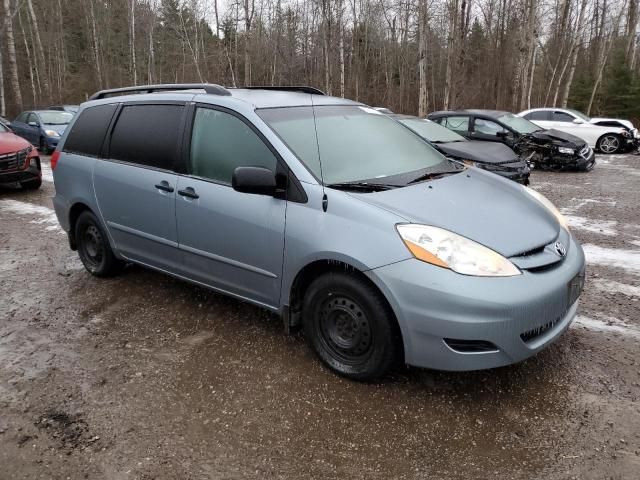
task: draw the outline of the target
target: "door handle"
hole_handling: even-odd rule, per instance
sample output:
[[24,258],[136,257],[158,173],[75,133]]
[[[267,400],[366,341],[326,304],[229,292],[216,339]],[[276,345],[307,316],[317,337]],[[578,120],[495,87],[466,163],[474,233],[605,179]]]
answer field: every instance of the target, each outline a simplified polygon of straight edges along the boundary
[[158,184],[155,185],[155,188],[168,193],[173,193],[174,189],[167,181],[163,181]]
[[178,190],[178,194],[184,197],[186,197],[194,199],[198,199],[200,197],[199,196],[192,187],[188,187],[183,190]]

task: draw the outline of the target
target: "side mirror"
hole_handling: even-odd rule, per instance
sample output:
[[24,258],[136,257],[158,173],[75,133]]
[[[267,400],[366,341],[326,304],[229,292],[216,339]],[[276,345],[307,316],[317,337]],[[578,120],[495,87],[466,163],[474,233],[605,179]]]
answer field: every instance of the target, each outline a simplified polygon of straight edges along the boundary
[[276,192],[276,175],[270,170],[263,167],[238,167],[233,171],[232,182],[233,189],[239,192],[256,194],[261,195],[274,195]]
[[573,121],[574,124],[581,124],[585,123],[584,120],[583,120],[579,118],[575,118]]
[[30,121],[29,123],[28,121],[28,125],[34,127],[38,127],[39,125],[38,123],[34,121]]
[[505,131],[499,131],[497,132],[496,133],[496,137],[503,139],[507,137],[507,132]]

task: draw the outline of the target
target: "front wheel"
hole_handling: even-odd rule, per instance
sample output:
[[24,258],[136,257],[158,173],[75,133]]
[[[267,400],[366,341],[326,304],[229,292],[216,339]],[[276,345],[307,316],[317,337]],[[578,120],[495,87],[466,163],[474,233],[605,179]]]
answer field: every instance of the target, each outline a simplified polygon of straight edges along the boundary
[[613,154],[619,151],[622,144],[621,140],[619,136],[615,134],[604,134],[598,141],[596,146],[599,151],[605,154]]
[[306,292],[303,307],[303,320],[305,335],[310,345],[322,362],[337,373],[355,380],[368,381],[381,377],[388,372],[401,356],[402,347],[400,333],[394,316],[383,297],[372,285],[354,275],[346,273],[327,273],[314,280]]
[[94,214],[89,211],[84,211],[78,218],[75,229],[75,239],[79,256],[85,268],[93,275],[99,277],[110,277],[120,272],[124,265],[124,263],[116,258],[110,246],[106,235]]

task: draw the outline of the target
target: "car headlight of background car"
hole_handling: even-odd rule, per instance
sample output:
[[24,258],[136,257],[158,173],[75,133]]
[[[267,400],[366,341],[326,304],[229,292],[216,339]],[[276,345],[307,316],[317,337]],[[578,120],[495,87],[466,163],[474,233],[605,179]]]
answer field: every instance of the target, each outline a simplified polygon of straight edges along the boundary
[[576,151],[572,148],[566,147],[558,147],[558,152],[561,154],[573,155],[575,152]]
[[568,224],[566,219],[554,205],[545,196],[533,189],[528,187],[523,187],[526,193],[527,193],[538,201],[554,215],[562,227],[569,231]]
[[467,238],[438,227],[416,224],[398,224],[396,227],[399,234],[405,244],[414,257],[422,261],[441,267],[450,269],[455,272],[462,274],[476,276],[501,277],[520,275],[521,271],[506,258],[494,251],[482,245]]
[[61,135],[57,132],[53,130],[45,130],[45,134],[50,137],[57,138],[61,137],[59,136]]

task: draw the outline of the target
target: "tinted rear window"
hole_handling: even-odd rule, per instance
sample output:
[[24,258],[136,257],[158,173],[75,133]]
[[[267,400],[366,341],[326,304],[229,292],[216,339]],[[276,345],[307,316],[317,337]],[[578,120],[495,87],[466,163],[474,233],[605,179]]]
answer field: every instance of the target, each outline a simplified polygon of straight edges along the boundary
[[169,170],[173,169],[178,143],[178,137],[183,109],[182,105],[131,105],[123,107],[114,128],[110,144],[110,158]]
[[73,125],[71,130],[64,145],[64,151],[90,156],[99,156],[104,137],[112,117],[117,107],[116,105],[101,105],[84,109],[79,117]]

